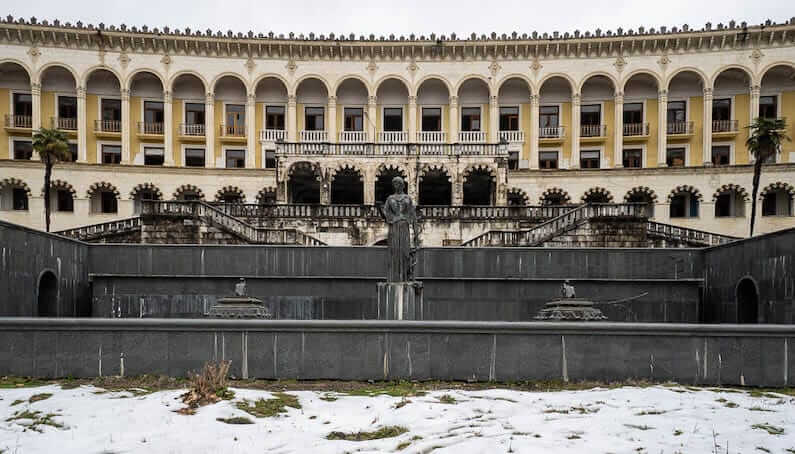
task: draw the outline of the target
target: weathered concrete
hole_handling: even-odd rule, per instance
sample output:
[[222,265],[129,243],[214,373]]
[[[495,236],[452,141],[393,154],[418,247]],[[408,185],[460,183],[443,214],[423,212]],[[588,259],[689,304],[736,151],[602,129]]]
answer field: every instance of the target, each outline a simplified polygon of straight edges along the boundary
[[598,380],[609,381],[637,379],[711,385],[790,386],[795,382],[795,326],[704,325],[587,323],[490,323],[345,321],[341,322],[314,321],[160,320],[32,319],[0,318],[0,343],[8,347],[0,351],[0,374],[45,377],[162,374],[181,377],[191,370],[198,370],[206,360],[232,360],[231,375],[244,378],[283,379],[387,379],[506,381],[525,380]]

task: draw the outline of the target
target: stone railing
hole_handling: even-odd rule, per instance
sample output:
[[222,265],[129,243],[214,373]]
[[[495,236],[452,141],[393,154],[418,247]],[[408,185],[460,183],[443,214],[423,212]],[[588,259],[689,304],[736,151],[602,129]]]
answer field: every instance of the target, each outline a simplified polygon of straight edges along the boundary
[[260,131],[260,141],[269,142],[274,142],[281,141],[285,140],[286,136],[286,130],[280,129],[265,129]]
[[446,143],[446,132],[440,131],[419,131],[415,134],[417,134],[416,141],[419,143]]
[[473,144],[425,144],[409,143],[405,144],[395,143],[389,144],[371,143],[342,144],[338,143],[277,143],[277,154],[284,156],[420,156],[483,156],[508,157],[507,144],[489,144],[485,143]]
[[458,141],[462,143],[486,143],[486,132],[482,131],[460,131],[459,134]]
[[129,232],[140,228],[142,223],[140,217],[134,217],[117,220],[59,231],[53,233],[63,236],[80,240],[87,240],[108,235]]
[[586,124],[581,126],[581,131],[580,135],[585,138],[594,137],[607,137],[607,125],[596,125]]
[[32,116],[24,115],[14,115],[6,114],[5,119],[5,127],[10,128],[15,128],[28,129],[32,128]]
[[557,126],[555,127],[543,127],[539,128],[539,135],[541,139],[559,139],[564,137],[565,131],[564,126]]
[[201,123],[195,124],[190,124],[182,123],[179,129],[180,135],[185,136],[205,136],[205,124]]
[[379,133],[378,142],[383,144],[398,143],[404,143],[408,142],[408,133],[404,131],[383,131]]
[[338,134],[338,141],[344,143],[364,143],[368,142],[367,135],[366,131],[340,131]]
[[712,123],[712,133],[733,132],[738,132],[738,120],[714,120]]
[[653,236],[685,243],[706,246],[716,246],[732,242],[740,238],[724,235],[708,232],[651,221],[647,221],[647,234]]
[[673,122],[669,122],[667,125],[667,135],[686,135],[693,134],[694,130],[694,122],[690,121],[677,121]]
[[108,133],[121,133],[121,121],[113,120],[95,120],[94,128],[95,132]]
[[145,135],[164,135],[164,123],[148,122],[138,122],[138,133]]
[[327,131],[323,130],[301,130],[300,133],[300,138],[301,142],[318,143],[324,142],[328,142],[328,135]]
[[625,123],[623,126],[623,136],[649,136],[649,123]]
[[220,124],[220,133],[221,137],[246,137],[246,126],[237,124]]
[[69,130],[76,131],[78,122],[76,117],[51,117],[51,121],[52,127],[57,129],[64,130]]

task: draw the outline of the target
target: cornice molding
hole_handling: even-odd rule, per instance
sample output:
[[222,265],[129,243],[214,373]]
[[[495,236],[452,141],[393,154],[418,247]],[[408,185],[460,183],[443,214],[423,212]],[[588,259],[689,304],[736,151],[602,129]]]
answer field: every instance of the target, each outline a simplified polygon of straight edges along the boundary
[[700,30],[691,30],[687,25],[671,28],[627,30],[562,33],[502,34],[474,35],[462,39],[455,35],[401,36],[378,37],[323,35],[285,35],[244,33],[180,30],[137,27],[75,24],[21,19],[9,16],[0,22],[0,43],[8,44],[112,51],[122,53],[147,53],[168,56],[211,56],[249,59],[272,58],[295,60],[363,60],[375,65],[375,61],[482,60],[533,60],[536,67],[540,58],[562,58],[620,57],[718,51],[730,49],[755,49],[795,44],[795,17],[780,25],[769,20],[764,24],[753,26],[732,21],[728,25],[720,24],[715,28],[709,22]]

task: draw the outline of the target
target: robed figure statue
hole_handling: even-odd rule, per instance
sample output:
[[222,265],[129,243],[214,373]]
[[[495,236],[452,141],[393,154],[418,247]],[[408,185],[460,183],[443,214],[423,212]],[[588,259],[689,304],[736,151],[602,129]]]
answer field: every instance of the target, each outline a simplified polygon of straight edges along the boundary
[[[415,249],[418,245],[417,215],[411,198],[404,192],[405,184],[402,178],[398,176],[392,179],[394,193],[387,198],[382,208],[382,213],[388,226],[388,251],[389,257],[387,275],[387,282],[406,282],[414,280],[413,274]],[[414,247],[412,247],[412,228],[414,232]]]

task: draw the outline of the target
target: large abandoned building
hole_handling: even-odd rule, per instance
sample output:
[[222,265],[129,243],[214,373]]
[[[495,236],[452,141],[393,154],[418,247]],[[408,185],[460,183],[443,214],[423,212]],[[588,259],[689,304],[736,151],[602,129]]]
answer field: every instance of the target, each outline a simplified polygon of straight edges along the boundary
[[[424,218],[426,245],[537,245],[550,242],[549,223],[567,212],[584,238],[601,231],[601,246],[619,237],[618,246],[638,246],[631,238],[690,246],[716,244],[747,235],[751,203],[758,205],[757,231],[763,233],[794,226],[795,146],[788,141],[763,170],[759,200],[751,200],[752,160],[745,145],[749,124],[755,117],[790,118],[786,134],[795,137],[795,18],[784,23],[707,25],[697,30],[689,27],[540,34],[429,36],[280,35],[61,23],[9,18],[0,23],[0,110],[5,122],[0,134],[0,218],[40,230],[44,225],[43,168],[31,146],[31,133],[42,126],[63,129],[70,138],[73,160],[56,165],[53,177],[53,229],[79,238],[161,242],[175,241],[363,245],[377,244],[386,234],[375,205],[386,197],[392,177],[402,175]],[[617,203],[609,212],[570,206],[583,204]],[[628,222],[599,224],[604,217]]]

